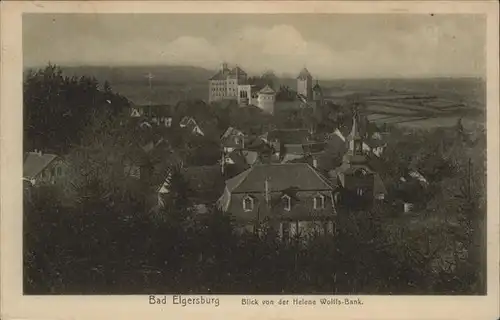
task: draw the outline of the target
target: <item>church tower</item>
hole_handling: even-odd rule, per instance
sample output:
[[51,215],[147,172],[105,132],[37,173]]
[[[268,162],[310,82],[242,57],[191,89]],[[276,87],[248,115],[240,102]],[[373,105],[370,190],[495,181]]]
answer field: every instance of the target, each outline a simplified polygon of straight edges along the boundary
[[297,94],[303,95],[308,101],[312,99],[313,97],[313,86],[312,81],[313,83],[312,77],[308,70],[304,67],[301,72],[299,74],[297,78]]
[[363,139],[359,131],[358,113],[356,110],[353,116],[353,122],[351,131],[346,140],[348,143],[348,150],[344,157],[344,162],[351,164],[366,164],[368,161],[363,149]]

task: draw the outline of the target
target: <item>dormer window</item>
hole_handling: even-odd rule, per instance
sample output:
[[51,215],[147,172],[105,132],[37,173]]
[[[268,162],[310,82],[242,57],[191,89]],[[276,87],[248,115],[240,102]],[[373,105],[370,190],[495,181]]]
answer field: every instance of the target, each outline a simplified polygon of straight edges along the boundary
[[357,169],[354,173],[354,175],[359,177],[364,176],[367,174],[366,170],[362,169]]
[[359,141],[355,141],[354,144],[355,148],[355,152],[359,154],[361,154],[363,152],[362,147],[362,143]]
[[245,212],[252,211],[254,207],[254,199],[250,196],[245,196],[243,199],[243,208]]
[[313,201],[314,209],[324,209],[325,207],[325,197],[322,195],[318,195],[314,197]]
[[284,209],[284,210],[289,211],[291,210],[291,197],[287,195],[284,195],[282,198]]

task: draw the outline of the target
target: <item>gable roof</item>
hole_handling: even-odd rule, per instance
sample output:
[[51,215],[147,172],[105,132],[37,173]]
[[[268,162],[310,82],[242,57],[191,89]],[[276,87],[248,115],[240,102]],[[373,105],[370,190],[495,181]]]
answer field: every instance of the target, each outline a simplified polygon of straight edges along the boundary
[[259,91],[259,93],[266,94],[275,94],[275,91],[268,85],[267,85]]
[[325,142],[313,142],[305,144],[304,143],[303,148],[304,152],[308,154],[315,154],[323,152],[327,146],[327,143]]
[[244,133],[241,131],[233,127],[229,127],[229,129],[228,127],[222,136],[221,135],[221,140],[224,140],[231,136],[244,136]]
[[302,160],[304,159],[304,155],[302,154],[297,154],[287,153],[287,155],[286,153],[281,161],[281,163],[289,163],[293,161]]
[[234,67],[229,73],[229,75],[234,75],[241,74],[239,75],[244,75],[248,74],[244,71],[238,66]]
[[268,179],[270,191],[282,191],[292,187],[302,191],[331,190],[333,187],[327,182],[328,180],[306,163],[287,163],[285,164],[257,164],[231,179],[226,181],[226,187],[232,193],[261,192],[265,192],[265,180]]
[[39,174],[53,161],[58,157],[53,154],[44,154],[36,152],[28,152],[25,156],[24,160],[23,169],[23,178],[34,178]]
[[307,78],[312,77],[310,73],[307,69],[308,68],[303,68],[300,72],[297,78],[298,79],[302,80],[306,80]]
[[227,74],[223,73],[225,72],[220,71],[218,72],[208,80],[226,80],[227,78]]
[[244,150],[242,152],[243,157],[244,157],[247,164],[250,165],[254,165],[258,160],[258,156],[259,156],[258,152],[254,151]]
[[194,127],[198,126],[199,128],[198,124],[194,118],[189,116],[186,116],[182,118],[179,124],[181,126],[186,126],[190,124]]

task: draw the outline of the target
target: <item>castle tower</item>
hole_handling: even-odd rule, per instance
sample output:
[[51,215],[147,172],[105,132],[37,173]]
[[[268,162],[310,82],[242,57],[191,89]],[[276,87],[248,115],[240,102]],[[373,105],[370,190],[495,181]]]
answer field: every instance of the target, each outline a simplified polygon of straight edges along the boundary
[[228,64],[226,62],[222,62],[221,65],[221,71],[224,75],[225,74],[229,73],[230,69],[229,71]]
[[313,93],[314,106],[313,104],[314,111],[315,117],[320,116],[321,108],[321,107],[323,104],[323,94],[322,89],[318,82],[318,80],[316,80],[316,83],[312,89]]
[[319,84],[317,79],[316,82],[313,88],[312,89],[313,96],[313,100],[317,102],[321,102],[323,98],[323,94],[322,89]]
[[258,92],[258,107],[270,114],[274,114],[274,108],[276,92],[268,85],[266,85],[263,89]]
[[313,92],[312,88],[313,86],[312,81],[312,77],[308,70],[304,67],[301,72],[299,74],[297,78],[297,93],[303,95],[307,100],[311,100],[313,97]]

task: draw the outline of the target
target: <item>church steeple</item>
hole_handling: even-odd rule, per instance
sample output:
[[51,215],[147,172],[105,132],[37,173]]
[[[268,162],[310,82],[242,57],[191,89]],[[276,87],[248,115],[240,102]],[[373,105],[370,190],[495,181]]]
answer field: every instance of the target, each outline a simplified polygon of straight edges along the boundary
[[351,131],[348,137],[349,145],[349,151],[353,154],[362,154],[363,149],[362,151],[363,142],[362,138],[359,132],[358,113],[356,110],[353,115],[353,121]]
[[367,160],[363,151],[363,139],[359,132],[358,113],[356,110],[353,115],[353,119],[351,131],[347,138],[348,146],[348,150],[344,158],[344,162],[351,163],[349,164],[356,163],[362,163],[367,161]]

